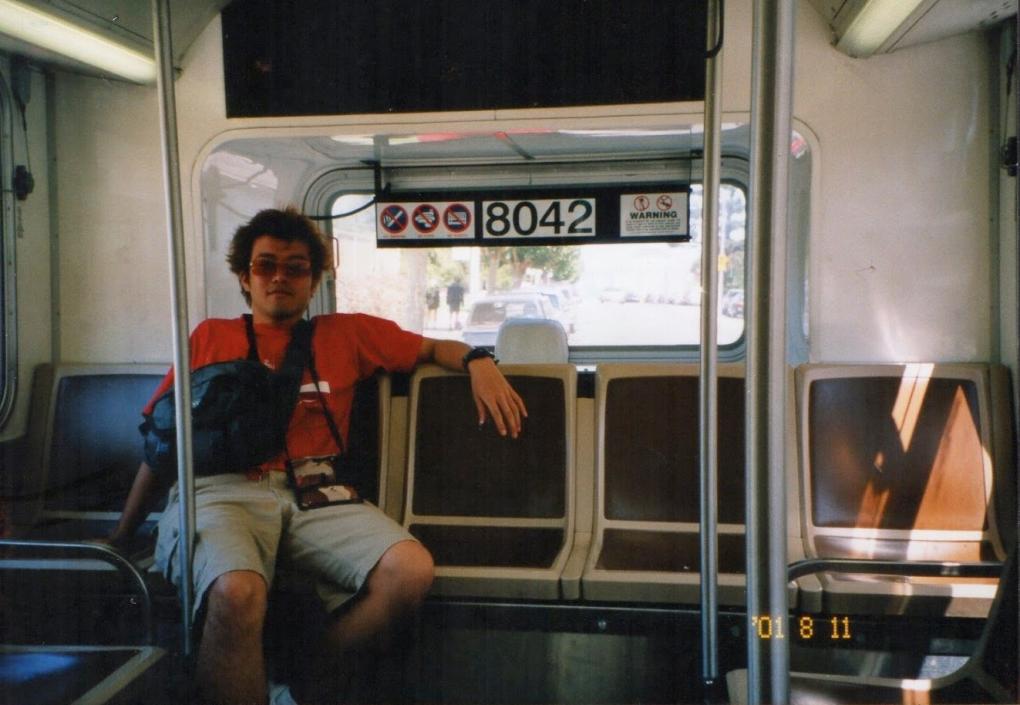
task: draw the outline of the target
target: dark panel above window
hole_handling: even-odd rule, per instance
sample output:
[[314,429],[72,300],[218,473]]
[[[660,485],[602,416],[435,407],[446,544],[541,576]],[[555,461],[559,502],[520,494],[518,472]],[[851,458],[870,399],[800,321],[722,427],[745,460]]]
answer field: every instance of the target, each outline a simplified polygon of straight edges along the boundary
[[248,117],[548,107],[701,100],[704,93],[705,3],[700,0],[417,0],[377,0],[373,2],[327,0],[236,0],[222,12],[227,117]]

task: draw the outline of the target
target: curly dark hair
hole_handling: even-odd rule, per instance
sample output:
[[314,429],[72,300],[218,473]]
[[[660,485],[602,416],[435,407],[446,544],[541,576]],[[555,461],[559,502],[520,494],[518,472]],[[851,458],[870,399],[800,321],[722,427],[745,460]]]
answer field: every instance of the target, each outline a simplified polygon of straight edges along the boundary
[[[324,270],[333,268],[332,252],[326,237],[316,225],[293,206],[289,206],[284,209],[266,209],[259,212],[247,223],[238,228],[231,241],[227,257],[230,271],[237,275],[248,272],[255,240],[265,235],[290,242],[297,241],[305,243],[308,247],[311,263],[313,285],[318,283]],[[247,303],[251,305],[251,295],[241,287],[241,292]]]

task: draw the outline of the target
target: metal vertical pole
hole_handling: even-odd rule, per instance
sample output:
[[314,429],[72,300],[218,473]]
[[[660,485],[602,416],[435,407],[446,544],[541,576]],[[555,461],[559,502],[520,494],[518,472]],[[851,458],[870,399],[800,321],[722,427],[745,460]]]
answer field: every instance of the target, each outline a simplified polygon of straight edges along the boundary
[[194,485],[192,462],[190,369],[184,242],[183,238],[180,169],[178,150],[169,0],[152,0],[153,30],[157,63],[157,82],[161,126],[170,267],[175,381],[175,399],[177,434],[180,524],[178,556],[180,563],[183,636],[184,653],[187,657],[192,653],[191,620],[193,600],[192,561],[195,528]]
[[750,295],[746,312],[748,349],[746,397],[746,485],[748,702],[754,705],[767,701],[784,704],[789,701],[789,651],[787,639],[778,638],[779,630],[772,628],[769,640],[761,637],[756,620],[769,619],[770,626],[787,620],[786,589],[786,507],[784,454],[786,353],[785,282],[789,149],[792,126],[792,91],[794,0],[755,0],[753,16],[751,137],[750,234],[748,241]]
[[[702,654],[702,677],[707,686],[718,678],[718,627],[717,610],[718,574],[717,507],[718,467],[717,338],[719,223],[718,213],[721,154],[720,140],[721,126],[721,53],[717,51],[706,59],[704,126],[701,277],[702,281],[699,396],[700,500],[700,562]],[[709,0],[707,7],[707,47],[712,47],[719,38],[722,11],[719,0]]]

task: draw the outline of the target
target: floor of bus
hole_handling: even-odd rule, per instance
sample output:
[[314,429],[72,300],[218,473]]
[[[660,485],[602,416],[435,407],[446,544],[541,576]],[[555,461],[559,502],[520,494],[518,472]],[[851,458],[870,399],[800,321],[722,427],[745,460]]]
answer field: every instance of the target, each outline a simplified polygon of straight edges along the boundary
[[[724,673],[746,666],[746,618],[743,613],[722,611],[718,619],[720,680],[713,691],[703,688],[701,672],[701,619],[697,610],[668,606],[628,605],[576,605],[445,600],[432,598],[426,604],[406,634],[384,655],[358,658],[353,668],[358,674],[347,686],[343,701],[373,703],[507,704],[512,703],[684,703],[725,702]],[[769,624],[770,638],[787,638],[794,662],[818,671],[856,673],[864,662],[875,668],[874,654],[882,650],[900,655],[880,664],[887,672],[905,674],[955,670],[975,646],[984,621],[975,619],[879,618],[852,617],[848,635],[840,618],[834,625],[829,616],[812,616],[810,624],[791,614],[795,629]],[[92,641],[115,642],[137,626],[138,608],[127,596],[118,600],[88,596],[85,590],[71,603],[36,594],[47,603],[47,617],[20,626],[9,611],[1,623],[5,643],[73,644],[84,631],[94,635]],[[311,625],[302,624],[295,605],[276,607],[266,648],[281,680],[312,644]],[[180,629],[173,599],[156,600],[157,642],[167,650],[165,704],[187,701],[187,662],[179,655]],[[158,696],[149,689],[143,702],[156,705]]]

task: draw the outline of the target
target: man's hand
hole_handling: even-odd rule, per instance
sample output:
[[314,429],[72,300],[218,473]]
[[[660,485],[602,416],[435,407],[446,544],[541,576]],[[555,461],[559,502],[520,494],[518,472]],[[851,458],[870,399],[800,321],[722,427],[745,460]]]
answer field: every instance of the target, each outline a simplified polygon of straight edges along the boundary
[[88,540],[98,543],[106,545],[118,552],[124,554],[128,553],[128,547],[133,537],[127,536],[120,532],[115,530],[106,536],[93,538]]
[[[500,435],[517,438],[521,431],[522,421],[527,415],[525,404],[500,371],[491,357],[479,357],[467,363],[467,370],[471,379],[472,393],[478,414],[479,427],[484,424],[487,418],[491,417]],[[462,359],[472,349],[462,341],[423,339],[418,358],[418,362],[434,362],[451,371],[463,372]]]
[[128,553],[128,549],[137,531],[166,489],[157,473],[143,461],[137,472],[119,521],[114,530],[107,537],[97,540],[110,546],[121,553]]
[[494,361],[486,357],[474,360],[467,364],[471,380],[472,392],[478,413],[479,426],[484,424],[487,417],[491,417],[500,435],[505,436],[509,433],[512,438],[517,438],[521,431],[523,418],[527,417],[527,411],[524,402],[498,369]]

